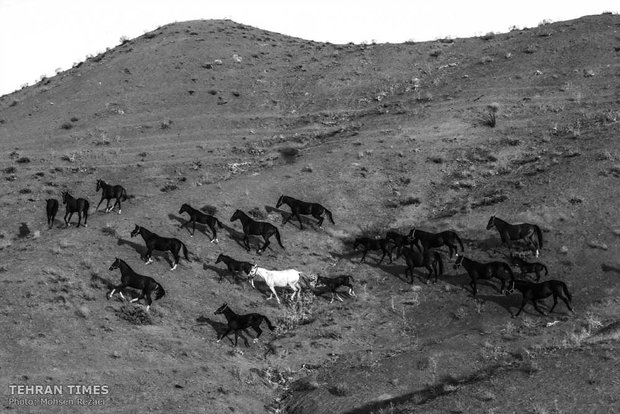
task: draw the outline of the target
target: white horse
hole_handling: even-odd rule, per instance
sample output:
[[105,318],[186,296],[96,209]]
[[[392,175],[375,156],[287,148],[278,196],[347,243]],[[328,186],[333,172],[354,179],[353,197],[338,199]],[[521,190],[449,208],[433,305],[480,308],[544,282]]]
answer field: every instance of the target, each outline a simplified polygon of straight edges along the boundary
[[248,276],[249,276],[252,287],[255,288],[254,282],[254,278],[258,276],[262,278],[270,289],[272,293],[267,300],[271,299],[275,295],[276,298],[279,304],[280,300],[275,290],[275,287],[284,287],[289,286],[293,291],[291,298],[292,301],[297,293],[298,299],[301,292],[301,287],[299,283],[302,273],[294,269],[290,269],[277,271],[273,270],[268,270],[254,265]]

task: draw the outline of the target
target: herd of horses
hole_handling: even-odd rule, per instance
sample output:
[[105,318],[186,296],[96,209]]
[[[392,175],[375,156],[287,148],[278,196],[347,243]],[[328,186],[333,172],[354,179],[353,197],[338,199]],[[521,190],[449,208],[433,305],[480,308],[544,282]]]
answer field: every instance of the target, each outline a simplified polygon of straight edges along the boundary
[[[560,298],[574,314],[571,304],[572,298],[565,283],[558,280],[540,281],[543,269],[548,276],[548,268],[540,262],[528,262],[518,255],[511,254],[511,264],[502,261],[480,262],[464,256],[464,245],[457,233],[451,230],[433,233],[413,227],[407,235],[389,230],[384,238],[372,237],[357,237],[352,242],[353,251],[363,248],[361,262],[365,261],[368,251],[379,251],[381,255],[377,265],[387,256],[392,264],[394,249],[398,260],[403,255],[406,265],[405,276],[411,284],[414,280],[413,269],[423,267],[428,270],[427,284],[433,276],[436,283],[444,271],[444,262],[440,248],[447,247],[450,259],[455,256],[453,269],[463,267],[471,279],[470,284],[474,298],[478,294],[477,281],[495,278],[501,282],[499,292],[509,295],[518,291],[522,296],[522,304],[514,317],[518,316],[529,300],[540,314],[546,315],[537,302],[552,295],[554,303],[549,312],[553,311]],[[293,291],[290,300],[301,295],[302,283],[313,288],[321,286],[327,288],[318,294],[331,293],[331,304],[335,298],[342,301],[336,289],[347,286],[349,296],[355,296],[352,275],[344,274],[335,276],[307,275],[294,269],[278,270],[268,270],[248,261],[241,261],[220,253],[214,263],[224,263],[235,279],[244,275],[253,287],[255,279],[261,279],[271,291],[270,299],[274,296],[281,303],[275,288],[287,287]],[[121,273],[121,283],[113,286],[106,296],[109,300],[117,291],[124,300],[123,291],[127,286],[140,292],[131,302],[145,300],[147,312],[153,301],[161,298],[166,294],[163,286],[152,278],[137,273],[122,259],[116,257],[109,270],[119,269]],[[525,241],[537,258],[543,246],[543,237],[540,227],[531,223],[512,224],[492,215],[487,225],[486,230],[496,229],[499,233],[502,244],[507,244],[511,252],[514,242]],[[146,247],[145,264],[151,264],[153,251],[169,251],[173,257],[170,271],[176,269],[182,254],[186,260],[190,261],[187,247],[180,239],[161,236],[136,223],[130,237],[142,236]],[[268,222],[255,220],[241,210],[236,210],[230,218],[230,222],[240,221],[243,233],[242,245],[250,252],[250,236],[261,236],[263,241],[256,251],[259,255],[270,246],[270,238],[274,235],[281,248],[285,250],[278,227]],[[282,194],[276,204],[276,209],[286,203],[292,212],[283,219],[282,226],[295,217],[303,230],[302,215],[314,217],[321,229],[325,216],[335,225],[332,213],[321,204],[302,201]],[[214,312],[225,315],[229,328],[219,337],[218,342],[231,332],[235,332],[235,347],[237,343],[238,332],[251,327],[256,331],[255,342],[262,332],[260,325],[264,319],[271,330],[275,328],[266,316],[256,313],[238,315],[225,303]],[[216,229],[225,227],[219,219],[194,208],[185,203],[180,207],[179,214],[187,213],[190,217],[180,228],[187,227],[191,237],[195,234],[196,223],[208,226],[213,234],[211,242],[219,243]],[[106,199],[105,213],[109,213],[117,207],[121,215],[121,202],[129,199],[127,192],[121,185],[111,185],[100,179],[96,184],[96,191],[103,193],[95,212]],[[65,226],[69,227],[74,213],[78,214],[77,227],[87,226],[89,203],[85,198],[75,198],[66,191],[62,191],[62,202],[66,207],[64,219]],[[58,199],[47,199],[47,225],[52,229],[59,206]],[[519,267],[521,279],[517,279],[510,264]],[[528,274],[536,274],[536,282],[525,280]]]

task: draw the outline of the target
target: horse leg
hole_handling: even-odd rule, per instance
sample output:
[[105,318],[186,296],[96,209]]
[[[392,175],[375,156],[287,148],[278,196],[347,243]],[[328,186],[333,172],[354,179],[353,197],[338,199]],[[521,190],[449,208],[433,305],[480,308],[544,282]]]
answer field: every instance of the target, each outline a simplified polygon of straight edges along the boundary
[[476,296],[477,294],[477,284],[475,280],[473,278],[471,282],[470,281],[470,285],[472,288],[473,292],[473,296]]
[[95,210],[96,211],[98,211],[98,209],[105,198],[102,194],[102,197]]
[[[276,298],[279,305],[281,303],[279,298],[275,290],[275,287],[273,286],[269,286],[270,289],[273,295],[275,295]],[[270,298],[268,299],[271,299],[271,295]]]
[[303,226],[301,218],[299,214],[297,213],[295,213],[295,215],[297,218],[300,224],[300,229],[303,230]]
[[145,255],[146,263],[144,264],[149,264],[153,262],[152,255],[153,248],[147,248],[146,257]]
[[335,294],[336,298],[342,302],[343,302],[343,299],[339,296],[337,292],[335,292]]
[[109,207],[110,201],[109,197],[106,201],[106,213],[109,213],[113,208],[112,206],[112,209]]
[[209,226],[213,234],[213,239],[212,237],[211,243],[216,242],[214,243],[219,243],[218,239],[217,238],[217,232],[214,225],[209,224]]
[[388,252],[384,249],[381,251],[383,252],[380,260],[379,260],[377,264],[380,265],[384,259],[387,253]]
[[[533,303],[536,310],[540,313],[545,316],[547,316],[547,314],[545,314],[545,312],[540,309],[536,300],[532,300]],[[557,299],[556,298],[555,303],[557,303]],[[554,305],[555,307],[555,304]],[[552,308],[553,310],[553,307]]]
[[525,296],[523,296],[522,301],[521,307],[520,308],[518,312],[514,315],[511,317],[515,317],[519,315],[524,308],[526,304],[527,300]]
[[292,213],[288,215],[284,218],[284,219],[282,223],[283,226],[290,220],[293,215]]
[[219,338],[216,342],[218,343],[225,337],[230,333],[231,329],[230,327],[227,327],[227,329]]
[[175,252],[171,250],[171,252],[173,256],[174,260],[173,265],[170,270],[175,270],[179,262],[179,256],[178,252],[179,251]]
[[69,212],[68,215],[69,215],[67,220],[67,215],[65,215],[65,219],[66,225],[68,228],[70,225],[70,221],[72,217],[73,213],[74,212]]
[[536,278],[536,282],[540,282],[539,281],[541,277],[541,274],[539,269],[537,268],[536,267],[535,272],[537,277]]
[[365,247],[361,260],[361,262],[364,262],[368,249],[366,248]]
[[556,304],[557,306],[558,301],[557,299],[558,295],[554,292],[553,297],[554,302],[553,305],[549,311],[549,313],[552,313],[554,308],[555,308]]
[[246,249],[246,251],[250,252],[249,238],[248,234],[245,234],[243,239],[244,245]]
[[82,216],[82,212],[80,211],[78,211],[78,221],[77,228],[79,228],[81,223]]
[[261,335],[263,331],[262,330],[258,325],[256,325],[252,326],[254,330],[255,330],[257,334],[255,338],[253,339],[253,343],[257,343],[258,341],[258,339]]
[[265,242],[263,246],[257,250],[257,253],[260,254],[270,245],[270,242],[268,237],[263,236]]
[[333,291],[331,291],[331,297],[330,304],[333,303],[334,299],[335,292]]
[[319,215],[317,218],[316,216],[314,217],[318,219],[318,223],[317,224],[319,228],[322,228],[322,225],[324,218],[322,215]]

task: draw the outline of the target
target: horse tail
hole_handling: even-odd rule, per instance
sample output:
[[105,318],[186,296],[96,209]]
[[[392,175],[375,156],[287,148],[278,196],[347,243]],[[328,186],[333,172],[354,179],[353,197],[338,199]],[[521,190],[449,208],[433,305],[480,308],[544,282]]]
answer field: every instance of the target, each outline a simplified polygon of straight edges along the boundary
[[215,218],[216,222],[219,227],[219,228],[223,228],[223,225],[219,219]]
[[124,187],[122,190],[121,197],[123,201],[125,201],[129,199],[129,197]]
[[335,223],[333,219],[332,214],[328,209],[324,208],[325,211],[331,223],[335,225]]
[[438,274],[439,276],[443,275],[444,268],[443,261],[441,254],[435,250],[434,255],[439,265],[439,270]]
[[572,303],[572,297],[569,291],[568,292],[568,288],[566,284],[567,283],[561,282],[561,286],[565,295],[566,295],[570,303],[571,301]]
[[286,249],[285,248],[282,244],[280,234],[278,228],[274,226],[275,231],[275,235],[278,242],[282,249]]
[[84,205],[84,211],[83,209],[85,219],[89,218],[88,217],[89,203],[87,200],[85,200]]
[[458,242],[460,246],[462,251],[464,251],[464,247],[462,242],[460,238],[456,232],[453,233],[455,238]]
[[266,316],[262,315],[264,320],[265,320],[268,326],[268,327],[272,332],[275,328],[275,327],[271,322]]
[[537,248],[542,249],[543,245],[543,239],[542,232],[539,226],[537,225],[533,225],[537,235],[539,247]]
[[181,243],[181,247],[182,245],[183,252],[185,259],[189,262],[190,260],[188,256],[188,251],[186,246],[182,241]]

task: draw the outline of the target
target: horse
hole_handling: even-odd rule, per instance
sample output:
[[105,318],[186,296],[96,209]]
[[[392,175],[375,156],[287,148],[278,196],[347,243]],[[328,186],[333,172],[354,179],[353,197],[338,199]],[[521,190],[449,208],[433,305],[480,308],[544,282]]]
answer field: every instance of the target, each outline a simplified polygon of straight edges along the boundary
[[141,226],[135,225],[134,229],[131,233],[131,237],[136,237],[137,235],[141,235],[145,242],[147,250],[146,257],[146,264],[150,264],[153,260],[151,255],[153,250],[166,251],[170,251],[174,257],[174,262],[172,268],[169,270],[175,270],[179,262],[179,252],[182,247],[185,259],[189,262],[188,253],[186,246],[183,242],[175,238],[169,238],[160,236]]
[[437,233],[433,233],[420,230],[412,228],[407,237],[410,243],[414,243],[419,242],[425,250],[432,248],[438,248],[443,246],[447,246],[449,250],[449,255],[451,259],[454,253],[458,253],[457,244],[460,245],[461,251],[464,251],[464,247],[462,242],[457,233],[451,230],[444,231]]
[[255,288],[254,279],[258,276],[262,278],[270,289],[272,293],[267,300],[270,300],[275,294],[278,304],[280,304],[280,300],[275,290],[275,287],[284,287],[288,286],[294,291],[290,299],[293,300],[296,294],[298,295],[298,300],[301,293],[301,287],[299,283],[301,275],[301,272],[294,269],[280,270],[281,271],[268,270],[254,265],[251,270],[248,276],[250,277],[250,282],[253,288]]
[[343,301],[336,291],[337,288],[341,286],[345,286],[349,288],[348,292],[349,296],[356,296],[352,284],[355,281],[351,275],[339,275],[341,276],[332,277],[318,276],[316,281],[315,286],[322,285],[326,286],[331,293],[331,299],[330,303],[334,302],[334,297],[338,298],[341,302]]
[[514,280],[509,283],[509,288],[505,292],[506,296],[512,294],[516,289],[521,292],[523,297],[520,309],[513,317],[517,316],[521,313],[528,299],[531,301],[538,312],[546,316],[546,315],[538,306],[537,301],[553,295],[554,303],[549,312],[550,314],[558,303],[557,297],[562,299],[570,311],[575,314],[571,304],[572,298],[565,282],[556,280],[550,280],[539,283],[535,283],[527,281],[518,280]]
[[130,266],[124,261],[116,257],[115,260],[108,270],[120,269],[121,275],[121,284],[115,286],[106,294],[106,298],[109,300],[117,289],[124,300],[124,297],[121,291],[126,287],[130,287],[141,291],[140,295],[136,298],[133,299],[129,302],[134,302],[145,297],[147,304],[146,311],[148,311],[152,302],[151,294],[154,294],[154,300],[159,299],[165,295],[165,291],[162,286],[151,277],[141,275],[132,270]]
[[[238,334],[238,330],[244,330],[250,327],[254,329],[257,334],[252,343],[256,343],[263,332],[260,326],[263,320],[267,323],[268,328],[272,331],[276,328],[266,316],[256,313],[252,313],[241,315],[237,314],[225,303],[217,309],[213,314],[224,314],[227,320],[228,325],[227,329],[219,338],[216,342],[218,343],[232,331],[235,333],[235,347],[237,346]],[[247,339],[245,341],[246,346],[248,346]]]
[[399,233],[399,232],[392,230],[386,232],[386,236],[385,239],[390,242],[392,243],[398,248],[408,244],[412,244],[413,240],[408,238],[408,236]]
[[380,265],[387,254],[392,264],[392,248],[389,247],[389,241],[386,239],[377,239],[366,237],[357,237],[354,242],[353,248],[357,250],[358,246],[361,245],[365,248],[364,249],[362,257],[361,262],[364,262],[366,255],[368,251],[375,251],[379,250],[382,252],[382,256],[378,263]]
[[473,290],[473,295],[476,296],[477,292],[477,279],[486,279],[488,280],[494,277],[501,280],[501,287],[500,292],[504,291],[506,280],[506,274],[508,274],[511,281],[515,280],[512,270],[508,264],[504,262],[495,261],[491,262],[483,263],[475,261],[457,253],[454,269],[458,269],[461,265],[465,268],[471,279],[470,285]]
[[[120,185],[113,185],[107,184],[103,179],[98,179],[96,183],[96,191],[102,190],[102,196],[100,201],[95,211],[97,211],[100,205],[104,199],[107,200],[105,213],[107,213],[113,210],[118,203],[118,214],[121,214],[121,200],[124,201],[129,199],[126,190]],[[111,208],[110,206],[109,208],[110,200],[115,197],[115,201]]]
[[281,195],[277,202],[276,207],[277,209],[283,204],[287,204],[291,210],[291,214],[284,219],[282,225],[284,225],[293,217],[297,217],[300,224],[300,229],[303,229],[303,225],[301,219],[300,214],[307,215],[311,215],[318,220],[318,225],[321,229],[325,214],[334,226],[335,224],[331,212],[326,208],[320,204],[302,201],[289,196]]
[[[516,224],[511,224],[492,215],[487,225],[486,229],[489,230],[495,227],[498,231],[500,235],[502,244],[505,243],[511,248],[511,240],[525,240],[533,246],[535,250],[535,256],[539,257],[539,251],[543,246],[543,238],[541,229],[538,225],[526,223]],[[534,235],[536,235],[537,241],[534,240]]]
[[258,249],[257,252],[259,254],[267,248],[270,244],[269,238],[275,234],[277,240],[282,249],[285,249],[282,244],[280,234],[278,228],[271,223],[256,221],[240,210],[236,210],[229,221],[233,222],[238,219],[241,221],[244,234],[243,241],[247,251],[250,251],[249,239],[249,235],[258,235],[262,236],[265,242],[263,246]]
[[547,267],[543,263],[535,262],[528,262],[517,256],[513,256],[511,260],[513,265],[515,265],[519,267],[521,271],[521,275],[522,277],[529,273],[536,273],[536,282],[540,281],[542,269],[545,271],[545,276],[549,275]]
[[66,191],[62,191],[62,198],[63,202],[66,206],[66,212],[64,218],[65,223],[68,228],[70,225],[70,221],[73,213],[78,212],[78,223],[77,227],[79,228],[83,214],[84,218],[84,227],[87,227],[87,221],[88,215],[89,203],[86,199],[82,198],[75,199]]
[[[216,260],[216,264],[221,262],[225,263],[229,271],[235,276],[240,272],[245,272],[247,276],[251,271],[254,264],[248,262],[242,261],[238,261],[229,256],[220,253]],[[219,281],[221,282],[223,279],[223,274],[222,274]]]
[[427,283],[429,282],[432,275],[435,274],[435,284],[438,280],[438,276],[442,275],[444,267],[441,254],[433,249],[420,249],[416,247],[409,248],[407,247],[401,247],[397,252],[397,259],[402,255],[404,255],[407,267],[405,271],[405,276],[410,275],[409,283],[412,284],[414,279],[413,268],[418,267],[425,267],[429,272],[427,279]]
[[213,234],[213,238],[211,239],[211,243],[219,243],[217,238],[216,223],[220,228],[224,228],[223,227],[222,223],[215,217],[196,209],[185,203],[180,207],[179,214],[187,212],[190,217],[188,221],[181,226],[181,228],[186,227],[191,221],[192,225],[192,232],[189,236],[193,237],[195,230],[196,223],[204,224],[208,225],[211,230]]
[[47,220],[48,228],[51,229],[55,220],[55,217],[57,213],[59,206],[58,200],[56,199],[48,199],[46,200],[46,204]]

